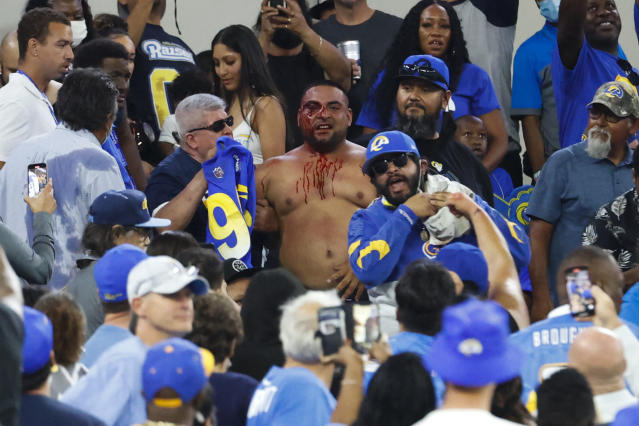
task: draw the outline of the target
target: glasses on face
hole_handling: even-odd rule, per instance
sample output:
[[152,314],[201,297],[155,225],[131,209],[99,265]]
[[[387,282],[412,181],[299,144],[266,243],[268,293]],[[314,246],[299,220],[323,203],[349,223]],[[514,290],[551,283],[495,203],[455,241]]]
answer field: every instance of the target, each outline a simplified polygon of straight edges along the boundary
[[218,133],[222,131],[226,126],[232,127],[234,122],[233,116],[228,116],[227,118],[218,120],[214,122],[209,126],[192,129],[186,133],[188,133],[203,130],[207,130]]
[[589,117],[594,120],[597,120],[603,115],[606,121],[613,124],[617,123],[625,117],[620,117],[614,114],[610,111],[603,110],[594,106],[588,108]]
[[404,167],[408,162],[408,154],[404,153],[401,153],[382,159],[376,161],[371,164],[371,170],[378,175],[384,174],[388,169],[391,162],[398,168]]
[[617,63],[620,67],[625,73],[631,83],[636,86],[639,86],[639,74],[633,70],[632,66],[627,60],[620,58],[617,61]]
[[448,87],[448,83],[445,78],[427,62],[424,64],[405,64],[400,68],[399,73],[399,77],[423,77],[428,79],[432,81],[443,83]]

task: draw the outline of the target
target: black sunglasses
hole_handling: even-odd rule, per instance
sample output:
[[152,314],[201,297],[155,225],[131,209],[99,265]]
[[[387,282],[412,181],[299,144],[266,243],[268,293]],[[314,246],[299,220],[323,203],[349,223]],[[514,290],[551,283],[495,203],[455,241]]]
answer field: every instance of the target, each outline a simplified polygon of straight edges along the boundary
[[214,122],[209,126],[192,129],[186,133],[202,130],[207,130],[215,132],[221,132],[225,127],[227,125],[232,128],[234,121],[233,116],[229,116],[225,119],[221,119]]
[[371,168],[373,172],[379,175],[386,173],[389,167],[389,163],[392,162],[397,168],[401,168],[405,166],[408,162],[409,157],[407,153],[399,153],[392,156],[387,157],[376,161],[371,164]]
[[639,86],[639,74],[633,70],[632,66],[627,60],[620,58],[618,58],[617,63],[620,67],[625,73],[631,83],[636,86]]
[[444,77],[435,69],[431,66],[429,62],[424,63],[426,64],[405,64],[400,68],[399,73],[399,77],[423,77],[428,79],[432,81],[436,81],[444,84],[448,87],[448,83]]

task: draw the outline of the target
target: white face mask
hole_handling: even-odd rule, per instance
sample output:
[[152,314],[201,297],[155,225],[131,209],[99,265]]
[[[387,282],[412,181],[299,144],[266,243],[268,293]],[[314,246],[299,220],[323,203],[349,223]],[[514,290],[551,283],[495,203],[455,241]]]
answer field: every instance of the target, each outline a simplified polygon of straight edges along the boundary
[[83,20],[77,20],[71,21],[71,27],[73,36],[73,40],[72,47],[74,48],[78,46],[81,42],[87,35],[87,31],[86,22]]

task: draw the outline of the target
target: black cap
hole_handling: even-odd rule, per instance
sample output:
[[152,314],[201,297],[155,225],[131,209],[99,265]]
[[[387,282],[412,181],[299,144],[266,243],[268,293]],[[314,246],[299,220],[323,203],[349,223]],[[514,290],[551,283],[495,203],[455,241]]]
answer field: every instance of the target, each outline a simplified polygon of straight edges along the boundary
[[224,279],[227,284],[232,284],[232,282],[239,279],[253,276],[255,273],[259,272],[262,268],[257,267],[249,268],[243,260],[234,258],[230,258],[224,261]]

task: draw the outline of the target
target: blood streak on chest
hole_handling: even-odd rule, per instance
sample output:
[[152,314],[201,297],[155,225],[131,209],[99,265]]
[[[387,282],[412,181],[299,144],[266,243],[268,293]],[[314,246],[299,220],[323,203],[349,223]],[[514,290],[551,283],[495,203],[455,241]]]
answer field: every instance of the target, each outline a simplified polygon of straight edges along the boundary
[[329,195],[335,196],[334,180],[337,172],[343,167],[343,160],[339,159],[332,160],[321,154],[317,154],[313,160],[304,163],[304,168],[302,177],[297,180],[296,185],[296,193],[300,193],[300,188],[304,193],[304,197],[305,203],[308,203],[308,197],[311,192],[317,192],[321,200],[326,199]]

